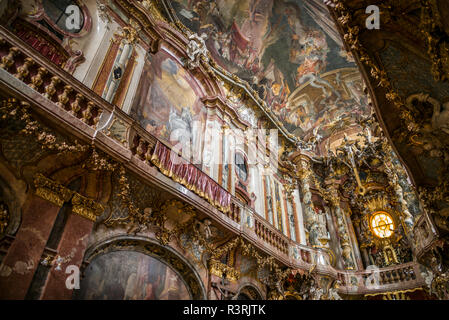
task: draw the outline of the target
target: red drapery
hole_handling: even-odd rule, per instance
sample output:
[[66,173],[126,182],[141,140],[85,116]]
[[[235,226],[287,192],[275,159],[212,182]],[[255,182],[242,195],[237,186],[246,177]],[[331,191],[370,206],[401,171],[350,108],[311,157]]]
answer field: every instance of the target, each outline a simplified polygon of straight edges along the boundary
[[182,158],[158,141],[155,146],[151,161],[163,174],[171,178],[175,181],[183,185],[190,190],[194,192],[225,213],[230,212],[231,210],[231,194],[224,189],[215,181],[193,165]]
[[69,57],[65,51],[62,45],[57,44],[55,40],[52,40],[50,36],[47,35],[42,32],[36,27],[20,19],[16,19],[12,25],[16,35],[31,46],[41,54],[57,65],[61,67],[65,64]]

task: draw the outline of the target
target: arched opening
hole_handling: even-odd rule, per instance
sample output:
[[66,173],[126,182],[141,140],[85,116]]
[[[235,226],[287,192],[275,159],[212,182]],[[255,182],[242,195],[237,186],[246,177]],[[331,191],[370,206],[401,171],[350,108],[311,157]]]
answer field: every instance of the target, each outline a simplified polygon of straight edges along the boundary
[[237,295],[237,300],[261,300],[263,299],[262,295],[257,288],[252,285],[244,285],[239,291]]
[[79,290],[75,290],[73,298],[81,300],[187,300],[204,298],[204,290],[201,282],[192,267],[172,250],[142,239],[123,239],[104,243],[87,253],[85,262],[88,266],[82,271],[83,275]]

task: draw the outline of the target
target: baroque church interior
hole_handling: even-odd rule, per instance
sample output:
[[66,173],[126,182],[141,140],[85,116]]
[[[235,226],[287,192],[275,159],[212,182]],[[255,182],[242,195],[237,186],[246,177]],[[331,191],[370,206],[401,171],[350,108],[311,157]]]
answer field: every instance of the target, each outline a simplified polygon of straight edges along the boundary
[[445,0],[0,0],[0,299],[171,300],[448,300],[449,292],[449,2]]

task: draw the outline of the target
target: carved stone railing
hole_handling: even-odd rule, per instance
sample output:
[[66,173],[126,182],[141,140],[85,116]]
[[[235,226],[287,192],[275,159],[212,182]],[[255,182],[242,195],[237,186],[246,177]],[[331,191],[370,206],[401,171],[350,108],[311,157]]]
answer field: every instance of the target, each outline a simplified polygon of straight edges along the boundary
[[38,92],[61,108],[82,121],[86,124],[95,128],[100,118],[103,109],[108,109],[112,110],[112,106],[107,104],[103,99],[92,99],[91,90],[82,84],[62,69],[51,63],[45,58],[34,52],[35,51],[14,35],[2,27],[0,27],[0,68],[5,70]]
[[[146,181],[152,181],[161,186],[169,186],[169,178],[157,173],[150,160],[155,146],[158,140],[123,111],[109,103],[72,76],[43,57],[9,31],[0,26],[0,81],[3,85],[35,102],[41,113],[45,111],[50,119],[64,121],[67,128],[91,141],[99,148],[126,163],[130,169],[145,176]],[[424,282],[417,268],[418,265],[413,263],[381,270],[379,274],[380,280],[379,288],[369,288],[364,285],[366,279],[372,274],[368,271],[354,272],[337,270],[330,265],[330,255],[324,250],[307,247],[291,240],[248,206],[232,196],[231,210],[225,213],[218,210],[193,193],[184,188],[180,193],[181,186],[170,189],[188,202],[197,199],[196,205],[202,209],[221,225],[248,240],[255,246],[289,267],[296,269],[309,270],[313,268],[316,272],[340,279],[344,284],[339,291],[351,294],[370,293],[418,286],[422,286]],[[357,279],[358,287],[351,286],[351,277]]]
[[[325,271],[325,273],[333,273],[336,277],[336,270],[330,270],[330,257],[326,250],[320,250],[303,245],[292,240],[277,229],[265,219],[248,206],[243,204],[235,198],[233,200],[241,207],[242,217],[241,225],[242,233],[245,237],[252,239],[263,246],[263,250],[270,253],[286,264],[298,269],[309,269],[313,267]],[[326,268],[321,265],[318,257],[322,257],[322,260],[327,264]]]
[[286,237],[276,229],[273,226],[257,215],[255,215],[254,227],[254,231],[258,238],[268,244],[274,247],[287,256],[289,252],[289,239]]
[[341,283],[340,292],[348,294],[368,294],[395,291],[421,287],[425,286],[425,281],[421,274],[419,263],[413,262],[379,269],[367,270],[356,272],[352,272],[348,271],[344,272],[339,271],[337,277]]

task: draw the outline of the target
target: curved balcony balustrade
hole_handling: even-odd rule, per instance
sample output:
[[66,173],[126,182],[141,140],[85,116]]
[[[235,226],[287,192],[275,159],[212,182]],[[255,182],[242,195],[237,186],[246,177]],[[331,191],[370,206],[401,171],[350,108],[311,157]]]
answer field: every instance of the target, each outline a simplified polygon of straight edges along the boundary
[[415,262],[409,262],[409,263],[378,269],[367,270],[355,272],[338,272],[337,280],[338,278],[341,283],[339,290],[341,293],[352,294],[369,294],[411,289],[425,286],[425,280],[421,274],[420,265]]

